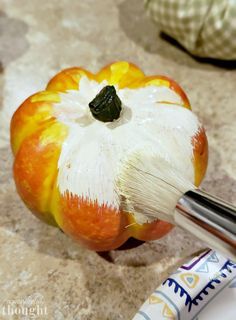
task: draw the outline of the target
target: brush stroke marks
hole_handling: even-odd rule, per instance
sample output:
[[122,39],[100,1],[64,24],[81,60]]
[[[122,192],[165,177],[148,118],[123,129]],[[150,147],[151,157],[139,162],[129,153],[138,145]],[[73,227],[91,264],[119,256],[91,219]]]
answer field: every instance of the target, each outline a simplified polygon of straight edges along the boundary
[[[63,145],[58,164],[58,184],[61,195],[68,191],[75,195],[97,201],[99,205],[106,205],[118,209],[120,205],[115,186],[115,182],[126,158],[136,151],[152,153],[166,159],[177,167],[194,184],[194,168],[192,164],[193,151],[192,138],[198,132],[200,124],[196,116],[186,108],[179,107],[182,101],[180,96],[170,88],[163,85],[151,85],[134,89],[116,87],[117,93],[123,104],[123,110],[121,116],[117,121],[107,124],[94,120],[88,107],[89,103],[103,87],[107,84],[105,80],[100,83],[83,76],[79,84],[80,89],[68,90],[64,93],[60,93],[60,101],[54,104],[54,114],[58,120],[68,127],[69,133]],[[127,63],[117,62],[114,66],[121,66],[124,71]]]

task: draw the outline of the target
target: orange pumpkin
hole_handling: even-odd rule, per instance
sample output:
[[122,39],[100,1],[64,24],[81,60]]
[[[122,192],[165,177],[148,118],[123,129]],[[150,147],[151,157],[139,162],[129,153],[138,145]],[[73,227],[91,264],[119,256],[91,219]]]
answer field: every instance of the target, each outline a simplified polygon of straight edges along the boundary
[[15,156],[14,167],[14,178],[18,192],[26,205],[37,217],[52,225],[59,227],[67,234],[80,241],[92,250],[103,251],[119,247],[130,237],[146,241],[160,238],[170,231],[173,225],[159,220],[151,223],[138,224],[133,213],[122,211],[115,186],[119,171],[128,155],[137,150],[149,147],[176,164],[179,169],[186,171],[189,178],[195,185],[199,185],[205,173],[208,153],[207,140],[204,130],[191,110],[187,96],[176,82],[164,76],[146,76],[136,65],[123,61],[110,64],[95,74],[78,67],[66,69],[55,76],[48,84],[45,91],[39,92],[26,99],[13,115],[11,123],[11,145]]

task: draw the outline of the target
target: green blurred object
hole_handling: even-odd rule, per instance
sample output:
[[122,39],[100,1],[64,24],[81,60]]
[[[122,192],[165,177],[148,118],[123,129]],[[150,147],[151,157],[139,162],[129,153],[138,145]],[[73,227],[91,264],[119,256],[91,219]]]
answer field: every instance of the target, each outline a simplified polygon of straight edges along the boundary
[[155,22],[163,32],[177,40],[183,47],[196,56],[227,60],[232,60],[236,59],[236,0],[144,0],[146,8]]

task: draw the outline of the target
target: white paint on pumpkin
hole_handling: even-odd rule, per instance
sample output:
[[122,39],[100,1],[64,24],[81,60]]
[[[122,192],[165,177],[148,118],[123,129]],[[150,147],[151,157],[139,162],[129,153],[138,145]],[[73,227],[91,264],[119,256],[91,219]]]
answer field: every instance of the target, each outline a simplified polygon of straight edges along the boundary
[[[69,127],[69,133],[63,144],[58,164],[58,185],[61,193],[69,192],[75,195],[97,201],[100,205],[104,204],[119,209],[119,199],[115,185],[123,164],[133,152],[138,150],[153,153],[164,158],[175,166],[189,181],[194,182],[194,170],[192,162],[192,148],[191,139],[197,132],[200,125],[196,116],[189,110],[178,105],[182,103],[181,98],[172,90],[164,86],[158,87],[153,85],[137,89],[120,89],[116,87],[117,93],[123,103],[123,109],[120,118],[114,122],[106,123],[94,119],[87,105],[108,82],[98,83],[84,76],[80,81],[79,90],[71,90],[60,94],[61,102],[54,104],[54,116]],[[167,101],[173,104],[168,104],[161,101]]]

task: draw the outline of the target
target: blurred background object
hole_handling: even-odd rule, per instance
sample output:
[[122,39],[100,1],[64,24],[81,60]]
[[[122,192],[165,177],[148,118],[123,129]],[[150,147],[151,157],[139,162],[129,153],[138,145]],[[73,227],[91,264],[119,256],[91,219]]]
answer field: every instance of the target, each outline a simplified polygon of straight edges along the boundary
[[236,1],[232,0],[145,0],[145,6],[153,19],[163,32],[177,40],[179,43],[191,53],[197,56],[214,58],[226,60],[231,60],[236,59]]

